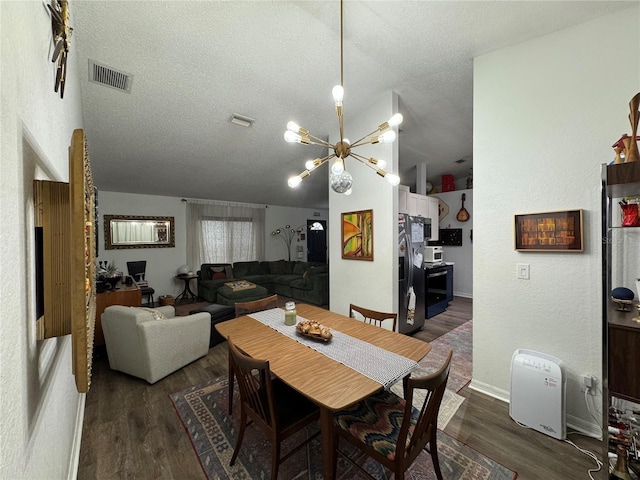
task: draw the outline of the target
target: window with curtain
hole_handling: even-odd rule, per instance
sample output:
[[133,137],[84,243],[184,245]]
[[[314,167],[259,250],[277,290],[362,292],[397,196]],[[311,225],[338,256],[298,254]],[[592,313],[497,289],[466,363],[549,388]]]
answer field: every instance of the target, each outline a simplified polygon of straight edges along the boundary
[[187,256],[189,264],[193,270],[198,270],[203,263],[232,263],[240,261],[264,260],[264,206],[197,201],[187,200]]

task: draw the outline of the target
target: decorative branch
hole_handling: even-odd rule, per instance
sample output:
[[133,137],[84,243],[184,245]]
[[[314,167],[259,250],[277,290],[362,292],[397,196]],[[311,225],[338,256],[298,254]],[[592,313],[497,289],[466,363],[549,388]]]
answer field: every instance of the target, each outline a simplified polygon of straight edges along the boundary
[[288,253],[288,260],[291,261],[291,244],[293,239],[296,234],[296,230],[292,228],[289,224],[284,227],[281,227],[271,232],[272,236],[278,235],[282,238],[286,245]]

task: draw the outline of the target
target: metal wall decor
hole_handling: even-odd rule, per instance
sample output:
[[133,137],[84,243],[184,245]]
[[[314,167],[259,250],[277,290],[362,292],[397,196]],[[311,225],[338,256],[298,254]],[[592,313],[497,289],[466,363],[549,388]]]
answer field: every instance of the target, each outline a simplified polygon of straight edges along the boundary
[[66,80],[67,64],[67,59],[70,42],[70,38],[73,29],[69,25],[69,10],[67,0],[53,0],[47,7],[51,15],[54,48],[51,61],[57,64],[54,91],[60,93],[60,98],[63,98]]

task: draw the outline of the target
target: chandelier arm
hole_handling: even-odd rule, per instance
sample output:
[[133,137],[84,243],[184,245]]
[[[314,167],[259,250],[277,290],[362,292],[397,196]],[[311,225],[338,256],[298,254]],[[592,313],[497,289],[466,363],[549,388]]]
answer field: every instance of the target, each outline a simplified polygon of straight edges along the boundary
[[318,168],[329,160],[336,156],[335,152],[321,159],[317,166],[316,166],[311,170],[307,170],[303,171],[300,175],[304,174],[306,172],[310,172],[302,178],[304,180],[308,175],[309,177],[310,173]]
[[[327,141],[314,135],[310,133],[307,135],[310,139],[311,138],[318,141],[319,142],[323,142],[321,143],[323,146],[332,147],[333,147],[333,145]],[[318,143],[314,143],[314,145],[318,145]]]
[[373,137],[373,135],[377,133],[383,131],[378,128],[376,129],[370,133],[364,136],[352,144],[352,148],[357,146],[366,144],[371,143],[373,139],[369,138],[367,142],[362,142],[368,137]]
[[373,170],[377,172],[378,168],[372,165],[369,161],[369,159],[361,155],[351,152],[351,156],[353,157],[361,163],[367,166]]
[[318,166],[320,166],[327,162],[329,160],[337,156],[335,155],[337,154],[333,153],[328,155],[322,159]]
[[343,70],[344,72],[343,63],[343,0],[341,0],[340,3],[340,59],[341,57],[340,64],[340,85],[344,87],[343,78]]
[[311,141],[310,139],[308,142],[304,142],[304,144],[309,144],[319,146],[328,147],[332,147],[333,149],[333,145],[321,139],[317,139],[322,143]]

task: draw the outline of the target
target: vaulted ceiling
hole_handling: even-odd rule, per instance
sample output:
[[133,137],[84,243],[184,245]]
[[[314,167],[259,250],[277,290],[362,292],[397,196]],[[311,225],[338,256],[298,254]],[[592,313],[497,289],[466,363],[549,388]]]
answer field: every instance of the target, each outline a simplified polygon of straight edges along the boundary
[[[302,172],[304,161],[321,155],[319,148],[284,142],[283,134],[290,119],[322,138],[337,127],[331,88],[340,81],[340,5],[338,1],[112,1],[78,0],[71,2],[73,37],[78,49],[84,119],[95,182],[100,190],[316,208],[328,207],[327,169],[312,175],[296,189],[288,188],[286,178]],[[399,132],[399,173],[402,184],[415,185],[415,165],[426,163],[427,177],[436,184],[445,172],[465,178],[473,163],[472,78],[474,57],[632,6],[637,2],[597,1],[372,1],[344,0],[344,115],[364,110],[371,99],[392,90],[398,93],[404,121]],[[130,93],[90,81],[90,61],[130,76]],[[249,129],[228,122],[234,112],[256,120]],[[387,119],[371,119],[371,130]]]

